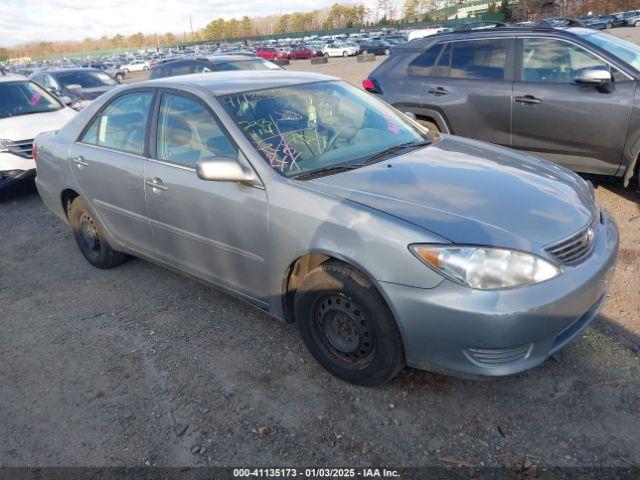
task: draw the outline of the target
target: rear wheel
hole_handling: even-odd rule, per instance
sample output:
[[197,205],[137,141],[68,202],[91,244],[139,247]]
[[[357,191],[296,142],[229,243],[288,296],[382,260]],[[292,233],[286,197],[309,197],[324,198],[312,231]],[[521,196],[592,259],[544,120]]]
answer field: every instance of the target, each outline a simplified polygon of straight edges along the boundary
[[79,197],[74,199],[69,207],[68,214],[69,221],[78,247],[87,261],[97,268],[106,269],[114,267],[122,263],[126,258],[126,254],[112,249],[105,237],[103,231],[84,201]]
[[328,58],[329,57],[329,53],[327,52],[325,52],[324,55],[324,57]]
[[390,49],[386,49],[384,52],[384,53],[386,56],[390,55]]
[[640,20],[638,20],[634,22],[634,26],[636,27],[640,27]]
[[612,28],[612,24],[611,23],[607,23],[605,26],[606,29],[610,29]]
[[432,121],[427,119],[417,118],[416,121],[420,124],[426,127],[430,130],[438,132],[440,132],[440,130],[438,126],[435,122]]
[[295,317],[303,341],[317,361],[332,374],[341,379],[351,383],[370,386],[385,383],[394,378],[404,365],[404,354],[400,335],[392,314],[379,292],[362,273],[340,262],[328,261],[317,267],[306,276],[297,290],[295,301]]

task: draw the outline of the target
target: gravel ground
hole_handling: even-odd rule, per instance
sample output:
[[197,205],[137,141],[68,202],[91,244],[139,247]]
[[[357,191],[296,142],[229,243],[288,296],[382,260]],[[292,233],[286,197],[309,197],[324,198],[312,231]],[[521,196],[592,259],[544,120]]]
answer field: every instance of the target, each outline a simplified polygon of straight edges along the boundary
[[[640,463],[640,277],[640,194],[610,182],[597,185],[597,200],[617,219],[621,234],[620,256],[610,295],[601,315],[580,338],[540,367],[510,378],[469,381],[407,369],[391,384],[376,388],[354,387],[331,377],[308,355],[293,325],[284,324],[231,297],[137,258],[109,271],[95,270],[81,257],[68,228],[44,207],[31,184],[0,195],[0,340],[0,433],[0,466],[268,465],[401,466],[441,465],[454,459],[476,465],[513,465],[529,454],[529,463],[540,466],[626,466]],[[357,64],[354,59],[332,59],[329,65],[314,68],[359,83],[374,64]],[[297,62],[292,68],[309,68],[308,62]]]

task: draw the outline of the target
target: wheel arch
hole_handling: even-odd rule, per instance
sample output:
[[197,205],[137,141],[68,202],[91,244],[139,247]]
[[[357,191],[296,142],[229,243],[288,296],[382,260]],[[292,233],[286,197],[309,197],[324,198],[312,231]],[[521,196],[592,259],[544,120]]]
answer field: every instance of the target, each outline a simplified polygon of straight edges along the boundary
[[61,193],[60,198],[63,210],[68,221],[68,213],[69,207],[72,201],[81,195],[75,190],[71,188],[65,188]]
[[427,108],[413,104],[401,103],[393,104],[393,107],[403,112],[409,112],[414,114],[417,118],[421,118],[425,120],[431,121],[436,124],[441,132],[447,134],[453,133],[447,120],[445,115],[437,109]]

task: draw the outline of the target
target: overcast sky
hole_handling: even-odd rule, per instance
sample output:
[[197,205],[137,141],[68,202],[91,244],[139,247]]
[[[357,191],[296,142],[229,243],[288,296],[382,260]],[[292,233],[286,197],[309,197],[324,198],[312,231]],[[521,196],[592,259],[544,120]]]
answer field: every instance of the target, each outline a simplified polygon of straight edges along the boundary
[[227,18],[248,16],[263,16],[294,11],[306,11],[331,5],[337,0],[134,0],[0,0],[0,46],[10,46],[32,41],[82,40],[87,37],[97,38],[105,35],[112,36],[117,33],[130,34],[140,31],[144,33],[190,32],[189,14],[192,15],[194,29],[201,29],[211,20],[220,17]]

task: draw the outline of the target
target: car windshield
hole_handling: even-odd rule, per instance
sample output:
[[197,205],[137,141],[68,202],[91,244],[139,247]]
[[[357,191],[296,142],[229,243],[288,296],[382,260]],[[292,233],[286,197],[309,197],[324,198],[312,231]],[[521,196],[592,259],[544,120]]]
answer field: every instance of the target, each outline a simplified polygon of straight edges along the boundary
[[623,39],[616,36],[604,33],[592,33],[587,35],[586,34],[586,39],[592,43],[616,56],[633,67],[637,70],[640,70],[640,47],[632,42]]
[[87,70],[89,71],[70,71],[57,73],[55,77],[58,82],[64,87],[68,88],[73,85],[78,85],[78,88],[92,88],[116,85],[116,82],[106,73],[99,71]]
[[0,83],[0,118],[4,118],[29,114],[51,112],[59,110],[64,107],[46,91],[34,83],[27,81],[19,82],[4,82]]
[[276,65],[274,63],[262,60],[240,60],[236,61],[231,61],[222,63],[218,65],[217,69],[221,71],[238,70],[280,70],[280,68]]
[[339,166],[350,167],[360,166],[373,157],[382,159],[381,152],[390,151],[395,147],[418,145],[426,140],[426,131],[409,120],[405,116],[369,94],[345,83],[331,81],[240,93],[223,97],[222,101],[240,128],[272,168],[282,175],[290,177]]

